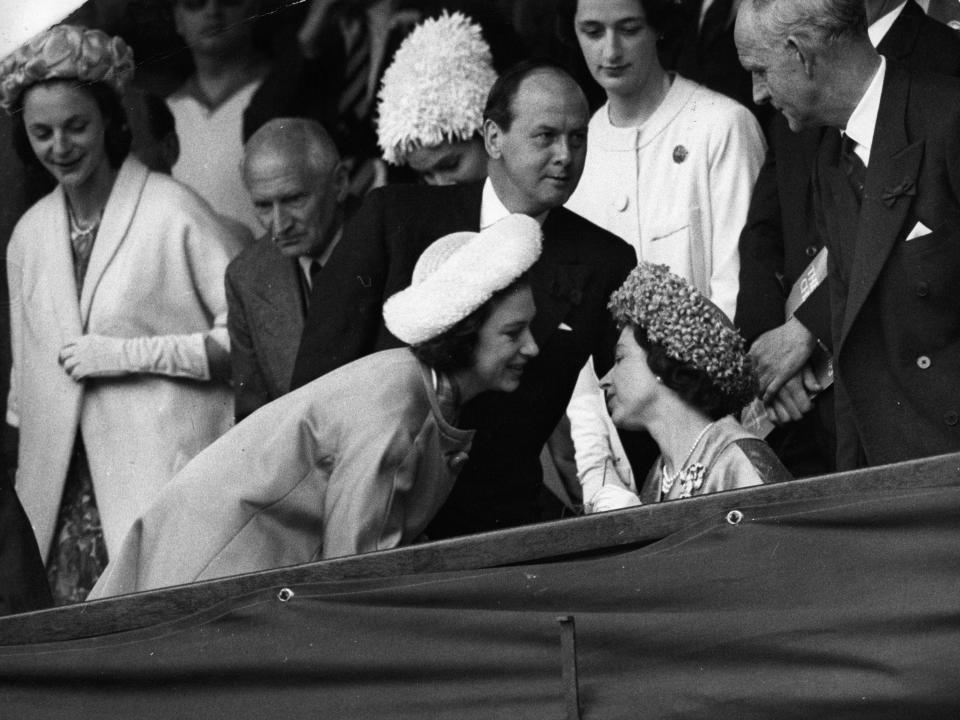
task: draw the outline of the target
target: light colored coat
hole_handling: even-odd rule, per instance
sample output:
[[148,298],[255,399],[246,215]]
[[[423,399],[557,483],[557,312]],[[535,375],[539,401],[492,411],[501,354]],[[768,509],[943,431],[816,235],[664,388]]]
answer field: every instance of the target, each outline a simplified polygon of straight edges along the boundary
[[583,175],[567,207],[627,241],[637,251],[638,260],[664,264],[690,281],[731,318],[735,311],[739,272],[738,241],[748,211],[752,190],[764,158],[765,142],[755,117],[741,104],[677,75],[669,91],[655,113],[640,128],[615,128],[609,121],[609,103],[600,108],[590,120],[588,151]]
[[19,462],[16,487],[45,557],[50,547],[67,471],[78,430],[82,433],[109,554],[114,554],[131,523],[162,487],[185,463],[228,428],[232,419],[232,397],[227,385],[154,375],[139,375],[75,382],[57,362],[62,345],[86,333],[116,337],[177,336],[178,347],[195,356],[202,351],[205,336],[228,348],[223,277],[227,264],[240,247],[200,198],[168,177],[153,173],[132,157],[122,165],[105,209],[78,302],[69,236],[65,194],[60,186],[33,206],[17,224],[7,251],[13,360],[7,422],[19,428]]
[[119,555],[112,559],[90,597],[95,598],[395,547],[416,541],[447,497],[470,449],[473,433],[450,426],[441,415],[430,369],[418,362],[407,347],[366,355],[259,409],[189,463],[133,526]]
[[[765,142],[755,117],[739,103],[675,74],[670,90],[658,108],[641,127],[616,128],[609,120],[609,103],[600,108],[590,120],[588,151],[583,175],[567,207],[629,242],[640,260],[663,264],[689,281],[729,317],[734,316],[739,285],[739,236],[745,222],[755,181],[764,158]],[[621,479],[625,487],[632,487],[633,479],[621,445],[606,410],[593,369],[588,362],[581,374],[568,411],[585,502],[602,484]]]

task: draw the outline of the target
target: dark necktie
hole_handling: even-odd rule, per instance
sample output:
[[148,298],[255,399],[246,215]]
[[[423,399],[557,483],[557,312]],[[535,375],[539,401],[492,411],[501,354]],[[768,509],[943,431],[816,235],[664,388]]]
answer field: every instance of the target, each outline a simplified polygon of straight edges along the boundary
[[844,135],[841,143],[840,166],[847,178],[857,198],[858,204],[862,204],[866,174],[866,166],[854,150],[857,144],[850,136]]

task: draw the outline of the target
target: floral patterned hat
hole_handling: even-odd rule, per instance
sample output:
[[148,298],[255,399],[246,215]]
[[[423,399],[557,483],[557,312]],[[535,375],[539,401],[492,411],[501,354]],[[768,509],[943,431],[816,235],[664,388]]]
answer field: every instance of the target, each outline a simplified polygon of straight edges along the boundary
[[750,402],[756,394],[756,381],[750,360],[746,354],[742,337],[719,308],[712,303],[687,281],[669,270],[668,266],[641,262],[631,273],[620,288],[613,293],[608,305],[619,327],[634,325],[641,327],[651,342],[663,347],[670,358],[702,371],[720,391],[727,395],[733,405],[742,406]]
[[490,47],[483,37],[479,26],[461,13],[444,13],[440,17],[427,20],[415,28],[399,47],[384,74],[378,97],[378,143],[387,162],[394,165],[404,164],[410,152],[421,146],[429,147],[445,141],[459,142],[470,139],[482,126],[482,115],[487,96],[498,76],[493,68]]
[[26,89],[39,82],[55,79],[75,79],[85,82],[104,82],[120,96],[132,77],[134,70],[133,52],[121,38],[110,36],[99,30],[69,25],[58,25],[44,32],[21,46],[0,63],[0,104],[9,114]]

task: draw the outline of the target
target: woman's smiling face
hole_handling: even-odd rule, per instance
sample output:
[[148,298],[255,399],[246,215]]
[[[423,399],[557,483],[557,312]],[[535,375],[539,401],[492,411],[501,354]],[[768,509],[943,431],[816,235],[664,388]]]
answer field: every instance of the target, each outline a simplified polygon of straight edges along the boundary
[[493,308],[489,316],[479,330],[479,337],[474,354],[474,363],[471,372],[478,381],[478,386],[484,389],[511,392],[519,386],[525,366],[539,351],[530,331],[530,324],[536,312],[531,288],[526,285],[520,285],[500,299]]
[[105,121],[97,103],[89,92],[68,81],[56,81],[36,85],[28,89],[24,94],[23,117],[29,142],[37,158],[59,183],[69,188],[84,186],[108,161],[105,148]]

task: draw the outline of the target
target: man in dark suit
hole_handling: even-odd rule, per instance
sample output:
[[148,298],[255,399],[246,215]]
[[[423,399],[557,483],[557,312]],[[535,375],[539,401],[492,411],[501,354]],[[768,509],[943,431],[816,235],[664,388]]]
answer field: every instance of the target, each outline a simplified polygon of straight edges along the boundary
[[584,166],[589,108],[580,88],[566,72],[548,61],[520,64],[504,74],[490,92],[485,112],[484,135],[490,162],[487,183],[444,187],[394,186],[372,192],[357,214],[314,292],[294,376],[296,386],[363,355],[399,344],[382,325],[381,306],[385,299],[408,284],[417,257],[428,244],[449,232],[484,228],[509,213],[525,213],[543,222],[544,253],[529,273],[538,312],[531,328],[541,353],[529,366],[518,390],[512,394],[487,393],[464,405],[460,423],[478,429],[469,458],[447,503],[427,532],[437,538],[521,524],[542,518],[540,450],[563,415],[581,367],[592,354],[600,375],[610,366],[616,335],[605,303],[636,263],[632,249],[625,242],[562,207],[576,186]]
[[267,234],[238,255],[227,268],[226,278],[232,373],[235,395],[235,414],[237,421],[288,391],[305,318],[309,291],[341,235],[347,182],[336,148],[319,122],[303,119],[273,119],[261,127],[245,145],[243,177],[257,215]]
[[954,293],[960,285],[960,164],[960,81],[913,72],[879,55],[870,42],[862,0],[745,0],[735,34],[742,63],[754,75],[754,95],[780,109],[793,131],[822,125],[826,128],[813,167],[813,206],[817,230],[828,248],[830,332],[819,340],[830,345],[834,355],[838,470],[960,450],[960,372],[960,316]]
[[737,100],[755,112],[763,125],[768,118],[768,109],[754,105],[752,101],[750,77],[739,64],[733,37],[733,31],[738,4],[738,0],[682,0],[674,4],[677,21],[675,30],[669,31],[659,45],[663,65],[688,78]]
[[[824,129],[814,128],[792,133],[783,115],[776,114],[769,129],[769,153],[756,183],[747,220],[740,241],[741,270],[736,323],[752,346],[751,353],[762,374],[771,416],[781,427],[768,439],[796,477],[832,471],[835,460],[832,388],[825,388],[813,399],[794,368],[797,363],[807,364],[808,336],[792,343],[784,309],[785,299],[823,245],[813,225],[811,186],[812,170]],[[960,36],[942,24],[926,16],[914,0],[890,11],[886,0],[866,0],[869,39],[885,57],[911,68],[960,77]],[[794,321],[814,337],[827,339],[830,334],[829,290],[824,284],[796,311]]]

